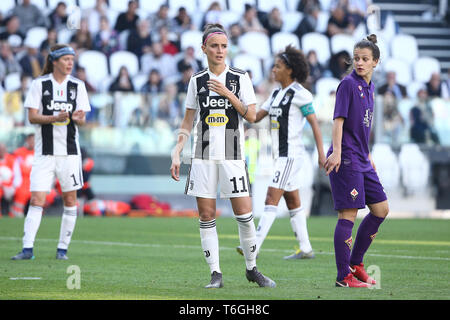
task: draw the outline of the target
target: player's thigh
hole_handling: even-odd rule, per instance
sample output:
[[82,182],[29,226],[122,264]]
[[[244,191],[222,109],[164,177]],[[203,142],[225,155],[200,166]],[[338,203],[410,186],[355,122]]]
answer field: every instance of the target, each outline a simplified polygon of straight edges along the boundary
[[38,156],[34,157],[34,158],[30,175],[30,192],[50,192],[55,178],[56,164],[56,160],[54,156]]
[[196,197],[205,198],[216,199],[217,195],[217,187],[219,182],[218,173],[218,166],[216,161],[208,160],[196,159],[192,159],[192,161],[187,178],[185,190],[185,194]]
[[383,218],[386,217],[389,211],[389,205],[388,207],[387,197],[377,174],[374,169],[370,171],[365,173],[365,190],[366,202],[373,215]]
[[60,182],[62,192],[67,192],[77,190],[82,188],[83,184],[82,165],[81,156],[77,155],[69,155],[65,156],[56,156],[56,176]]
[[249,197],[250,195],[250,186],[248,172],[246,164],[244,160],[225,160],[220,162],[219,167],[219,174],[220,194],[222,198]]

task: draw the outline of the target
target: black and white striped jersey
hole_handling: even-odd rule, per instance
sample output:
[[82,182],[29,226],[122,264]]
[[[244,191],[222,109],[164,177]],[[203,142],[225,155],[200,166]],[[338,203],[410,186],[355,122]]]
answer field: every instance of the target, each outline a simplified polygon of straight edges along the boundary
[[25,101],[23,107],[37,109],[40,114],[45,115],[56,115],[62,111],[66,111],[70,113],[70,118],[66,121],[43,125],[35,125],[35,155],[75,155],[80,154],[80,149],[78,139],[78,129],[76,124],[71,119],[71,115],[77,108],[87,112],[91,110],[87,93],[84,82],[76,78],[69,75],[62,83],[58,83],[54,78],[52,74],[47,74],[33,80]]
[[285,88],[275,88],[269,98],[260,107],[269,113],[270,119],[272,142],[272,149],[274,158],[283,157],[301,157],[304,151],[304,147],[301,136],[306,121],[305,117],[309,114],[314,113],[312,105],[313,97],[311,93],[300,84],[295,81]]
[[198,110],[193,136],[192,158],[198,159],[221,160],[241,160],[245,159],[244,146],[244,135],[243,120],[242,116],[238,113],[229,100],[208,89],[207,81],[211,79],[216,79],[222,83],[235,94],[244,105],[256,104],[256,98],[251,80],[249,76],[245,71],[232,67],[226,66],[225,70],[218,76],[214,75],[208,68],[201,71],[195,74],[191,77],[185,102],[188,109],[194,109]]

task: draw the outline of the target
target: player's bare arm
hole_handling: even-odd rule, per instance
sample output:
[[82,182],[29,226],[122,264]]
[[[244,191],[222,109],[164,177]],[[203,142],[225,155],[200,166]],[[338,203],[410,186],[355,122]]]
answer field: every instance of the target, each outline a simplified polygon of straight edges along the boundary
[[246,106],[227,88],[219,81],[214,79],[208,80],[208,85],[209,89],[228,99],[233,106],[241,116],[249,122],[254,123],[256,119],[256,104],[253,104]]
[[35,124],[42,124],[40,125],[50,124],[56,122],[63,122],[67,120],[69,116],[69,112],[61,112],[57,115],[45,115],[39,114],[37,109],[33,109],[29,108],[28,113],[30,123]]
[[266,110],[260,109],[256,114],[255,124],[259,122],[269,114]]
[[190,133],[192,129],[193,123],[195,117],[196,111],[195,109],[190,109],[186,108],[185,115],[182,122],[179,130],[177,139],[177,143],[172,151],[172,162],[170,170],[171,171],[171,175],[174,180],[179,181],[179,172],[181,163],[180,156],[182,150],[185,144],[189,137]]
[[326,157],[324,151],[322,136],[320,128],[317,119],[316,115],[313,113],[314,114],[309,114],[306,118],[310,125],[312,129],[315,140],[316,145],[318,152],[318,158],[319,168],[324,168]]
[[343,129],[344,118],[339,117],[334,120],[333,125],[332,131],[333,141],[333,151],[331,155],[327,159],[324,166],[327,176],[335,168],[337,173],[341,164],[342,139]]
[[72,116],[72,120],[79,126],[81,126],[85,124],[86,123],[85,112],[82,110],[77,110],[73,112]]

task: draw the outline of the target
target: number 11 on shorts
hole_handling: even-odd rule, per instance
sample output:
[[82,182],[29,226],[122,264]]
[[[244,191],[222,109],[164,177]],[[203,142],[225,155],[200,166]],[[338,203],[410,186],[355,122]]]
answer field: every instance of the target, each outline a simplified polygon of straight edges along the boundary
[[243,176],[238,179],[242,182],[242,190],[238,191],[237,181],[236,177],[234,177],[231,179],[230,180],[233,184],[233,189],[232,193],[246,192],[248,191],[246,187],[245,178],[244,176]]

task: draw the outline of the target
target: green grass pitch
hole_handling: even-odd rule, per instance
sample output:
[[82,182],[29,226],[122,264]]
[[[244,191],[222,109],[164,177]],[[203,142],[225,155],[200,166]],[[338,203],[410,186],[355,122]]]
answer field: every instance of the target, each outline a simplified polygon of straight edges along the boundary
[[[338,300],[342,299],[351,300],[446,300],[450,298],[450,220],[409,219],[405,220],[386,219],[365,258],[366,267],[371,266],[379,278],[379,289],[357,289],[335,288],[334,284],[336,272],[333,248],[333,235],[336,218],[326,217],[312,217],[308,219],[309,235],[317,257],[312,260],[285,261],[282,257],[294,252],[296,244],[288,218],[277,219],[264,243],[257,262],[259,269],[278,283],[276,289],[260,288],[246,280],[244,259],[234,249],[239,244],[237,224],[233,218],[219,217],[217,223],[219,238],[221,267],[224,278],[224,289],[203,289],[210,279],[209,269],[202,255],[197,218],[79,218],[68,253],[69,261],[56,261],[55,256],[61,218],[44,216],[35,243],[35,261],[13,261],[9,259],[21,249],[21,239],[23,231],[23,219],[0,218],[0,300],[51,300],[56,299],[81,300],[141,300]],[[80,288],[71,288],[74,273],[70,266],[78,266]],[[360,220],[356,220],[353,232],[354,238]]]

